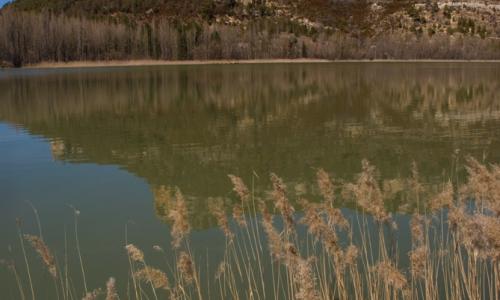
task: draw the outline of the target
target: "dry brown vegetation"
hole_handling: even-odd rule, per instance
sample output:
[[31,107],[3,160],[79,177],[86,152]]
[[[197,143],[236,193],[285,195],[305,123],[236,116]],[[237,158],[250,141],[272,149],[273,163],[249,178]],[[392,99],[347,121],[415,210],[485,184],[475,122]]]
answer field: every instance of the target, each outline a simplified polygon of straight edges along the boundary
[[[225,203],[219,199],[212,199],[211,210],[226,238],[225,254],[216,271],[210,272],[191,252],[184,201],[179,191],[164,191],[173,200],[171,215],[175,266],[165,271],[147,264],[143,251],[131,243],[125,246],[130,265],[130,279],[120,299],[194,299],[211,298],[232,299],[498,299],[500,295],[500,223],[498,207],[500,207],[500,166],[486,165],[468,157],[466,165],[468,180],[459,186],[447,182],[434,197],[424,197],[417,166],[413,164],[411,176],[408,180],[407,191],[415,208],[409,221],[412,245],[409,252],[405,253],[395,237],[400,230],[395,225],[395,216],[388,213],[378,184],[376,168],[369,161],[363,160],[361,172],[353,182],[342,184],[322,169],[317,170],[317,184],[324,201],[313,202],[301,198],[303,213],[295,212],[290,202],[284,181],[274,173],[270,177],[273,188],[270,200],[258,199],[239,177],[230,174],[241,212],[237,215],[245,221],[232,223],[225,211]],[[66,267],[54,266],[54,258],[41,236],[25,235],[25,239],[35,248],[53,277],[58,296],[63,299],[119,299],[115,280],[110,278],[104,290],[100,288],[78,295],[68,284]],[[334,207],[337,197],[350,196],[361,211],[347,218],[341,210]],[[14,264],[2,261],[17,279],[21,298],[28,294]],[[166,254],[160,246],[153,246],[156,251]],[[23,246],[22,230],[19,224],[20,241]],[[277,218],[269,211],[274,208]],[[306,233],[300,233],[301,228],[306,229]],[[28,271],[30,266],[25,259]]]
[[[449,19],[444,16],[446,9],[437,7],[438,12],[412,6],[405,10],[406,4],[396,8],[384,7],[382,13],[365,1],[347,10],[342,4],[328,5],[323,1],[304,3],[319,22],[289,12],[284,15],[278,14],[282,9],[269,4],[266,8],[276,13],[251,19],[223,14],[213,20],[209,19],[174,21],[168,18],[159,18],[130,22],[117,19],[85,18],[70,15],[26,11],[7,8],[0,12],[0,64],[8,66],[19,66],[44,62],[131,60],[151,59],[158,60],[197,60],[299,58],[344,59],[500,59],[500,42],[498,38],[497,12],[462,12],[455,8],[450,8]],[[297,11],[305,11],[299,4]]]

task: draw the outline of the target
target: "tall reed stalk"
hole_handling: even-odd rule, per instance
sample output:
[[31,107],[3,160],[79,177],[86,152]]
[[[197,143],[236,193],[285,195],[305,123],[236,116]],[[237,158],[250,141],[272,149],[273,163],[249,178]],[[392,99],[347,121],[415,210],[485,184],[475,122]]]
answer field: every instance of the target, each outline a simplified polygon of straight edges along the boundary
[[[271,192],[267,195],[255,195],[255,181],[261,178],[254,173],[250,190],[239,176],[229,175],[229,180],[233,184],[234,198],[213,198],[207,200],[212,214],[224,237],[224,254],[216,269],[209,267],[210,253],[206,254],[206,268],[198,266],[200,249],[193,249],[190,240],[191,226],[188,221],[191,215],[187,201],[178,189],[164,190],[168,211],[168,219],[171,223],[172,251],[165,251],[159,246],[154,246],[155,250],[162,252],[169,268],[165,271],[146,263],[145,255],[139,247],[130,243],[127,228],[125,238],[129,269],[128,299],[160,299],[166,296],[171,299],[373,299],[377,300],[416,299],[500,299],[500,167],[496,165],[487,166],[471,158],[467,158],[465,168],[468,174],[467,181],[459,185],[451,174],[437,190],[432,191],[421,182],[416,164],[412,164],[410,177],[404,181],[405,210],[411,207],[411,214],[387,210],[386,192],[382,188],[377,169],[365,159],[361,164],[361,171],[352,182],[341,182],[320,168],[316,173],[317,193],[310,199],[290,197],[285,180],[274,174],[270,175]],[[39,236],[24,235],[19,224],[18,231],[31,298],[35,300],[35,291],[25,241],[29,242],[39,255],[54,279],[59,278],[61,288],[56,288],[58,299],[78,299],[68,269],[68,257],[64,258],[64,275],[57,266],[57,258],[52,254],[42,238],[39,224]],[[116,281],[111,278],[103,288],[88,290],[78,236],[77,213],[75,209],[75,230],[77,253],[83,279],[84,299],[119,299]],[[20,299],[26,299],[22,276],[10,265],[17,284]],[[410,237],[411,244],[408,252],[399,239],[406,234]],[[347,203],[356,207],[356,211],[337,208]],[[409,232],[402,230],[407,224]]]

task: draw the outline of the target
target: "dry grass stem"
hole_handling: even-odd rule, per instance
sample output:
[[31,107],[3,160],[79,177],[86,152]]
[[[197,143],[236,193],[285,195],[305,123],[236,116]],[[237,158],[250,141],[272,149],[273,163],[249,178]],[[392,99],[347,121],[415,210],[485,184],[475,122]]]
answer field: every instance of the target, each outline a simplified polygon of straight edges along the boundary
[[[377,170],[366,160],[362,160],[362,170],[352,183],[334,185],[328,173],[322,169],[316,171],[316,181],[323,201],[308,201],[298,194],[293,198],[288,199],[283,179],[271,173],[272,199],[266,198],[264,190],[256,196],[252,186],[252,207],[247,203],[250,193],[240,177],[229,175],[234,190],[241,200],[232,207],[232,217],[244,230],[230,228],[231,220],[225,198],[208,198],[208,212],[214,216],[226,239],[223,249],[223,257],[218,267],[213,265],[208,250],[206,265],[195,265],[194,257],[200,257],[205,248],[192,247],[188,235],[190,231],[187,204],[179,190],[173,195],[170,189],[158,188],[157,210],[163,212],[171,223],[172,249],[164,249],[158,245],[152,246],[153,250],[161,253],[168,268],[168,274],[146,264],[143,252],[132,243],[125,246],[130,263],[126,297],[131,300],[158,299],[163,295],[173,299],[290,299],[303,300],[336,299],[412,300],[423,299],[499,299],[500,280],[500,168],[496,165],[487,166],[469,157],[467,164],[468,178],[455,185],[449,180],[435,186],[421,182],[417,168],[413,163],[410,179],[398,178],[400,199],[408,200],[412,215],[396,215],[401,228],[387,226],[395,223],[384,201],[393,197],[395,193],[382,193],[377,178]],[[22,234],[19,223],[19,236],[26,269],[18,273],[12,260],[0,260],[16,277],[20,298],[25,300],[23,276],[31,280],[29,261],[24,250],[26,240],[34,248],[55,279],[57,297],[62,300],[76,299],[85,293],[74,289],[70,276],[59,276],[54,257],[40,237]],[[84,300],[100,299],[119,300],[115,278],[109,278],[104,291],[98,289],[85,294]],[[297,224],[293,203],[299,203],[301,207]],[[253,199],[257,202],[260,214],[253,211],[245,216],[245,209],[255,209]],[[388,208],[395,209],[399,204],[386,202]],[[273,205],[276,215],[271,214],[269,210]],[[411,236],[411,245],[406,244],[409,239],[404,236]],[[342,210],[333,205],[345,205]],[[362,209],[362,213],[355,211],[356,207]],[[143,283],[152,286],[146,290]],[[439,192],[431,195],[430,190]]]

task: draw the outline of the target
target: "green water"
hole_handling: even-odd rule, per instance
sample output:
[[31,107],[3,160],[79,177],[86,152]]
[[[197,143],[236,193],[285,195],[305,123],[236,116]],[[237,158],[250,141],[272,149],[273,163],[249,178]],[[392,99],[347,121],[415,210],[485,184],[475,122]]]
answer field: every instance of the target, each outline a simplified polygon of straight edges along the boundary
[[[36,233],[35,219],[28,200],[39,210],[45,239],[62,259],[67,231],[70,256],[75,253],[71,205],[80,210],[79,233],[90,286],[101,285],[110,275],[125,281],[128,267],[123,249],[126,224],[129,239],[146,249],[146,254],[153,256],[152,245],[160,244],[167,248],[170,240],[164,213],[155,203],[162,188],[179,187],[187,199],[194,232],[192,240],[193,247],[203,253],[210,252],[216,260],[221,257],[224,239],[207,210],[207,198],[226,197],[228,205],[237,201],[226,174],[239,174],[254,189],[256,196],[265,197],[270,188],[269,173],[274,172],[284,178],[292,202],[300,195],[315,200],[319,198],[315,178],[316,169],[320,166],[337,178],[351,181],[360,170],[360,162],[364,157],[378,167],[380,183],[388,198],[387,208],[394,211],[405,202],[401,188],[403,180],[408,177],[412,160],[418,165],[422,182],[432,191],[451,176],[462,177],[463,170],[454,170],[455,162],[469,154],[488,162],[500,162],[500,63],[333,63],[328,64],[222,65],[0,71],[0,258],[12,256],[8,250],[19,251],[15,222],[16,217],[22,217],[25,232]],[[0,290],[9,297],[17,298],[16,287],[9,273],[2,268],[0,272]],[[42,288],[48,274],[34,271],[43,299],[50,299],[53,291]],[[70,261],[77,281],[79,277],[77,261]],[[32,264],[43,270],[35,256]],[[354,208],[348,202],[338,205]]]

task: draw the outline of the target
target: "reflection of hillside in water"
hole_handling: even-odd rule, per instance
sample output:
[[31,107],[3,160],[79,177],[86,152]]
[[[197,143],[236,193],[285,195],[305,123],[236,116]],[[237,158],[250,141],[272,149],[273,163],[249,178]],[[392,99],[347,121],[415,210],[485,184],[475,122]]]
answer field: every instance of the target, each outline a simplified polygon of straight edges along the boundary
[[[491,161],[500,161],[498,154],[500,130],[500,66],[484,64],[395,64],[262,65],[161,67],[87,71],[69,73],[57,72],[43,76],[14,76],[0,80],[0,119],[20,126],[30,132],[51,139],[53,154],[57,159],[75,162],[85,161],[103,164],[115,164],[147,180],[156,189],[161,186],[179,186],[188,197],[197,198],[226,195],[230,189],[226,173],[236,173],[249,181],[253,170],[261,176],[260,189],[267,185],[265,178],[270,170],[277,173],[293,186],[313,184],[314,167],[321,166],[343,178],[350,178],[360,169],[360,160],[366,157],[379,167],[383,179],[406,176],[411,161],[416,160],[420,166],[423,178],[428,182],[438,182],[450,168],[452,152],[458,148],[482,158],[485,152]],[[192,201],[198,212],[204,208],[204,201]]]

